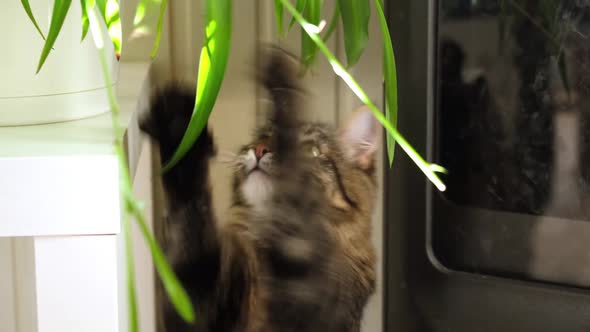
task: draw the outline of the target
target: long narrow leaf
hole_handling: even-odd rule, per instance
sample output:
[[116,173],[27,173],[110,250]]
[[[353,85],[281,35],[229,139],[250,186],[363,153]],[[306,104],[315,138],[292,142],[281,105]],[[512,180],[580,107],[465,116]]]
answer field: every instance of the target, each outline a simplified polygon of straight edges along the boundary
[[[296,3],[296,9],[299,13],[303,13],[307,5],[307,0],[297,0]],[[288,31],[290,31],[293,26],[296,22],[296,20],[294,16],[290,21],[288,28]]]
[[368,30],[370,14],[370,4],[368,0],[358,0],[354,1],[346,0],[339,0],[338,2],[340,9],[344,35],[344,43],[347,59],[348,67],[352,67],[359,59],[365,48],[368,41]]
[[131,224],[129,217],[129,215],[126,215],[123,222],[123,228],[125,243],[127,290],[128,299],[129,323],[129,331],[135,332],[139,331],[136,296],[135,281],[134,256],[132,247]]
[[[125,211],[128,215],[132,215],[136,218],[143,236],[148,243],[158,273],[172,304],[183,319],[188,322],[193,322],[195,318],[193,307],[187,294],[169,266],[160,248],[147,227],[142,212],[133,196],[129,170],[123,147],[123,136],[118,117],[119,111],[119,107],[116,99],[110,74],[108,62],[104,48],[104,41],[98,22],[99,18],[95,11],[88,10],[89,16],[89,21],[90,27],[94,41],[99,53],[104,79],[107,86],[107,91],[111,112],[112,124],[115,140],[115,151],[119,161],[120,177],[120,188],[124,202]],[[134,308],[135,304],[134,290],[130,289],[133,284],[128,284],[129,304],[129,308]]]
[[[140,0],[137,6],[133,22],[134,26],[133,32],[131,34],[132,37],[144,36],[154,34],[154,43],[150,55],[153,60],[156,57],[158,52],[162,34],[163,27],[163,23],[168,2],[168,0]],[[152,30],[155,25],[156,31]]]
[[84,41],[86,37],[89,30],[89,22],[87,5],[86,5],[88,2],[88,8],[94,8],[94,0],[80,0],[81,7],[82,11],[82,19],[81,17],[82,25],[82,32],[81,41]]
[[179,314],[186,322],[193,323],[195,320],[194,310],[189,297],[177,278],[167,261],[165,256],[149,229],[140,210],[136,204],[133,208],[135,218],[137,221],[143,236],[147,242],[150,249],[156,270],[171,301]]
[[335,30],[338,25],[340,18],[340,11],[339,6],[337,1],[334,5],[334,11],[326,32],[325,33],[323,38],[324,42],[328,41],[332,34]]
[[27,15],[33,24],[40,35],[45,41],[45,36],[38,25],[35,18],[31,8],[28,0],[21,0],[22,5]]
[[164,173],[174,166],[186,153],[195,142],[206,125],[209,116],[215,103],[224,76],[228,58],[231,41],[232,17],[232,0],[205,0],[206,34],[206,38],[200,56],[198,77],[196,91],[196,101],[191,120],[180,144],[170,160],[166,164],[163,168]]
[[111,112],[112,128],[114,133],[115,143],[115,151],[118,158],[120,177],[120,188],[125,204],[125,208],[123,217],[124,221],[123,229],[125,242],[127,288],[129,319],[129,332],[138,332],[138,320],[134,270],[131,233],[129,218],[131,211],[130,206],[127,202],[133,198],[129,173],[123,147],[122,131],[119,125],[118,116],[119,112],[118,105],[112,86],[112,81],[106,56],[103,37],[98,22],[99,18],[94,9],[95,4],[93,0],[83,0],[81,3],[85,11],[91,15],[87,16],[90,30],[92,30],[92,34],[95,45],[98,51],[101,62],[101,66],[103,73],[103,77],[107,87],[107,91]]
[[142,31],[148,29],[147,25],[148,17],[152,15],[156,12],[156,8],[161,5],[161,0],[140,0],[136,8],[133,24],[134,24],[134,33],[136,33],[138,29]]
[[156,56],[159,48],[162,32],[164,16],[166,9],[168,1],[169,0],[162,0],[160,7],[159,15],[154,43],[151,53],[151,57],[153,60]]
[[[383,74],[385,82],[386,99],[385,112],[387,121],[391,124],[392,127],[397,129],[398,111],[397,80],[397,74],[395,57],[391,39],[389,32],[387,23],[380,0],[375,0],[375,3],[380,20],[380,25],[382,37],[382,46],[383,52],[382,56],[383,66]],[[388,158],[390,167],[393,165],[394,154],[395,150],[395,141],[392,136],[388,134],[386,137]]]
[[447,190],[444,184],[435,172],[441,170],[440,166],[431,164],[425,161],[395,128],[391,124],[377,108],[364,91],[350,74],[330,51],[317,33],[317,27],[304,19],[297,11],[288,0],[281,0],[285,8],[295,17],[298,22],[316,44],[320,50],[326,57],[330,63],[336,75],[340,76],[348,86],[363,103],[369,107],[375,117],[392,137],[395,139],[400,146],[432,183],[441,191]]
[[274,8],[275,16],[277,27],[279,37],[283,37],[283,12],[284,12],[282,4],[279,0],[274,0]]
[[565,57],[565,53],[562,49],[558,55],[557,59],[557,61],[560,78],[568,96],[569,99],[570,97],[570,88],[567,70],[567,65]]
[[119,59],[121,55],[122,47],[122,31],[120,13],[120,8],[119,4],[117,0],[96,0],[97,5],[103,19],[106,24],[108,33],[114,47],[117,59]]
[[[302,28],[301,33],[301,60],[305,67],[309,67],[314,61],[317,51],[317,47],[316,45],[305,31]],[[303,17],[310,23],[318,27],[321,19],[321,11],[323,0],[307,0],[307,5],[303,13]]]
[[70,0],[55,0],[54,2],[52,14],[49,31],[43,48],[41,54],[38,64],[36,72],[38,73],[41,69],[47,58],[60,32],[69,9],[72,1]]

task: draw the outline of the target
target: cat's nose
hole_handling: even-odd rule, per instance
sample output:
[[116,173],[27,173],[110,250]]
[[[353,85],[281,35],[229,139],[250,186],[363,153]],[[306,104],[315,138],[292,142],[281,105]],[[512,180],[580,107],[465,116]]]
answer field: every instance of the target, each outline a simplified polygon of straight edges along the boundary
[[259,160],[267,153],[271,151],[265,143],[259,143],[255,148],[255,155],[258,161]]

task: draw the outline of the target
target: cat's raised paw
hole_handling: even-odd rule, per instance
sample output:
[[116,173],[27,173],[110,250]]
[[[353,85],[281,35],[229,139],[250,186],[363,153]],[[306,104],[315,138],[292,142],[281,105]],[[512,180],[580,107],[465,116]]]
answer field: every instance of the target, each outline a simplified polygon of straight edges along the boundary
[[[168,160],[172,155],[180,143],[190,121],[195,101],[195,94],[194,89],[176,84],[173,84],[153,94],[151,101],[150,107],[146,113],[140,117],[139,125],[141,130],[148,134],[150,137],[159,143],[161,154],[163,161]],[[189,153],[209,157],[214,155],[215,151],[212,136],[207,128],[205,128]]]

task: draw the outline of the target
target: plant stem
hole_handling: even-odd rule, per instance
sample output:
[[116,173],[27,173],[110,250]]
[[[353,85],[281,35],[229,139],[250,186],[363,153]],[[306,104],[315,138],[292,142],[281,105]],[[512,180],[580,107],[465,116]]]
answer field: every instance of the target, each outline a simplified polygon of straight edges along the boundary
[[406,153],[433,184],[441,191],[445,191],[446,187],[442,181],[435,173],[431,164],[425,161],[422,157],[388,121],[380,110],[379,110],[360,86],[331,52],[316,32],[318,27],[306,21],[303,17],[293,6],[288,0],[281,0],[284,6],[293,16],[329,61],[336,75],[340,76],[358,98],[371,109],[375,117]]
[[131,178],[123,145],[123,131],[119,123],[119,107],[114,90],[104,46],[104,40],[98,24],[98,15],[86,1],[86,9],[94,15],[89,15],[90,26],[96,47],[98,51],[105,82],[107,87],[107,93],[111,111],[111,117],[114,136],[114,149],[119,161],[120,179],[120,189],[124,206],[125,234],[126,244],[128,287],[128,302],[130,318],[130,331],[136,332],[138,328],[137,319],[137,309],[134,284],[133,258],[129,220],[132,215],[137,222],[144,238],[148,243],[155,267],[174,308],[186,322],[193,323],[195,319],[194,310],[188,294],[184,289],[168,263],[164,254],[151,233],[145,221],[140,205],[133,195]]
[[130,176],[126,158],[123,146],[123,133],[119,123],[119,106],[116,99],[110,74],[106,53],[104,49],[104,40],[98,24],[98,15],[92,6],[85,2],[87,8],[89,21],[96,47],[98,51],[102,70],[107,89],[107,93],[111,112],[111,119],[114,138],[114,147],[119,162],[120,190],[123,196],[124,213],[123,217],[124,221],[123,230],[125,238],[126,269],[129,319],[129,331],[133,332],[137,332],[139,328],[138,323],[137,308],[133,260],[134,262],[131,238],[130,216],[133,212],[130,208],[134,198],[132,193]]
[[151,56],[151,59],[155,59],[157,55],[160,43],[162,32],[163,22],[168,0],[162,0],[160,7],[160,10],[157,25],[155,38],[153,47],[152,48],[150,56]]
[[126,267],[127,285],[127,289],[129,312],[133,313],[129,316],[129,331],[138,331],[139,327],[137,313],[136,291],[134,281],[135,279],[134,262],[132,244],[132,236],[131,225],[128,214],[124,216],[123,230],[125,241]]

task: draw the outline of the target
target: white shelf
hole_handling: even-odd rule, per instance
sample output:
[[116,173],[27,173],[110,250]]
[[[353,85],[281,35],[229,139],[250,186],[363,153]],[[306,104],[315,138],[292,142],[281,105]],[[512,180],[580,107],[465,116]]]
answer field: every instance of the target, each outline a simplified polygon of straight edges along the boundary
[[[121,212],[118,163],[113,147],[112,116],[108,113],[96,117],[69,122],[35,126],[0,128],[0,280],[6,280],[7,287],[0,287],[0,330],[12,330],[17,332],[86,331],[124,331],[127,323],[125,281],[125,260],[120,232]],[[121,112],[121,124],[126,130],[126,148],[132,176],[137,168],[141,145],[136,118],[136,110],[143,108],[147,98],[149,63],[121,63],[118,89]],[[143,271],[152,271],[149,254],[144,251],[134,263],[142,262]],[[143,293],[154,294],[147,278],[143,285]]]

